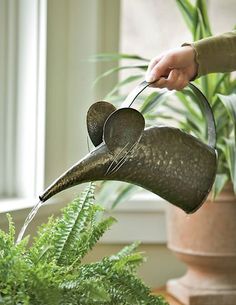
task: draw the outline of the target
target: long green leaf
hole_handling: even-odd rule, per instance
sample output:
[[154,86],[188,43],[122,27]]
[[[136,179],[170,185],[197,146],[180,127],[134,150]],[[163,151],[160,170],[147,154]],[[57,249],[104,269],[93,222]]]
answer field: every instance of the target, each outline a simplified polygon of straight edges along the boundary
[[126,200],[130,199],[132,195],[133,195],[139,191],[140,191],[140,187],[139,187],[135,185],[129,184],[125,186],[124,186],[122,190],[120,190],[116,197],[114,201],[113,200],[112,208],[114,208],[119,204],[125,201]]
[[234,137],[235,137],[234,141],[236,144],[236,94],[234,93],[233,93],[229,95],[224,95],[218,94],[218,96],[225,107],[228,113],[230,118],[232,121],[234,125]]
[[111,53],[99,53],[101,54],[96,54],[90,57],[90,60],[93,61],[117,61],[125,59],[132,60],[139,60],[147,62],[151,61],[150,60],[146,58],[142,57],[138,55],[133,54]]
[[199,9],[199,10],[201,13],[202,22],[203,22],[205,30],[206,36],[212,36],[211,28],[210,25],[208,16],[207,9],[206,1],[204,0],[197,0],[196,5]]
[[213,187],[212,191],[213,199],[214,199],[219,195],[226,183],[229,179],[229,177],[225,174],[217,174],[216,177]]
[[140,112],[143,114],[145,114],[153,110],[153,108],[157,106],[157,105],[161,105],[165,100],[164,98],[170,93],[168,92],[164,91],[166,92],[154,92],[149,95],[145,98],[143,103],[140,109]]
[[128,77],[121,81],[106,95],[105,99],[108,99],[116,93],[120,88],[125,86],[126,85],[139,79],[143,78],[143,74],[139,75],[133,75]]
[[[187,131],[185,132],[190,132],[192,133],[199,138],[204,139],[205,139],[205,131],[204,127],[205,125],[201,122],[200,124],[195,117],[191,115],[192,114],[187,111],[179,108],[168,104],[168,108],[181,115],[181,118],[178,120],[179,126],[181,129]],[[177,117],[177,116],[174,116],[176,121]]]
[[226,158],[230,172],[231,178],[232,183],[233,181],[234,191],[236,194],[236,151],[235,142],[234,140],[230,140],[226,139],[225,147],[224,147],[226,155]]
[[[199,108],[199,104],[198,104],[196,96],[194,95],[192,91],[188,89],[185,89],[181,91],[177,91],[176,94],[177,96],[184,106],[188,111],[194,117],[198,120],[202,121],[202,116],[196,107],[193,107],[197,105],[198,109]],[[190,97],[190,99],[186,98],[189,97]],[[194,102],[196,103],[193,103]]]
[[189,29],[193,34],[194,30],[194,24],[196,23],[195,18],[195,9],[194,7],[189,0],[176,0],[178,6],[187,25]]
[[130,69],[128,70],[136,69],[140,69],[146,71],[147,67],[147,65],[132,65],[134,66],[128,65],[130,66],[122,66],[113,68],[108,70],[102,74],[97,77],[94,82],[93,85],[94,86],[102,79],[112,74],[120,71],[123,70]]

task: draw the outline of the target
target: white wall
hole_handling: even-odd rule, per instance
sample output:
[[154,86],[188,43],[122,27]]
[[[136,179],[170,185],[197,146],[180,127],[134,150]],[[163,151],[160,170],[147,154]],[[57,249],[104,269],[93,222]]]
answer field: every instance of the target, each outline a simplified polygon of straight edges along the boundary
[[[146,57],[150,58],[170,48],[179,47],[184,41],[191,41],[191,36],[186,26],[182,16],[178,8],[175,0],[169,0],[165,1],[161,0],[128,0],[130,1],[122,0],[121,3],[121,17],[121,51],[123,52],[140,54]],[[218,34],[232,29],[236,23],[235,15],[236,7],[236,0],[230,0],[223,1],[219,0],[208,0],[209,15],[213,33]]]

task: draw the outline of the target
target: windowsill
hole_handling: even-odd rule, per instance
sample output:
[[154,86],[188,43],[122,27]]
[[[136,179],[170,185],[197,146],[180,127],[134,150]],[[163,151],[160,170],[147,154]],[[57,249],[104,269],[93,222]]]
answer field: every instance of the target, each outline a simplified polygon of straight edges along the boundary
[[102,243],[111,244],[116,244],[130,243],[137,240],[147,244],[165,244],[167,239],[166,226],[166,210],[168,205],[163,199],[153,194],[144,192],[138,194],[128,201],[120,204],[113,210],[106,212],[106,215],[112,215],[117,219],[117,223],[113,225],[111,230],[107,231],[104,235],[101,241]]
[[31,208],[37,201],[37,199],[29,199],[21,198],[23,199],[17,198],[3,198],[5,199],[0,199],[0,213],[5,213],[19,210]]
[[[150,244],[162,244],[166,243],[166,222],[165,218],[168,205],[163,199],[151,193],[141,192],[128,201],[120,204],[113,210],[109,210],[105,212],[105,216],[113,215],[117,219],[117,223],[114,224],[111,229],[105,233],[100,242],[107,244],[115,244],[128,243],[139,240],[143,243]],[[8,212],[12,212],[22,219],[22,215],[21,211],[30,209],[38,202],[37,198],[28,199],[20,198],[0,199],[0,214]],[[43,209],[42,213],[45,218],[53,214],[58,214],[59,210],[69,201],[62,197],[53,198],[45,203],[46,208]]]
[[[139,192],[138,194],[133,196],[131,199],[126,202],[123,202],[116,206],[114,210],[112,210],[114,213],[119,212],[133,213],[133,212],[137,213],[150,212],[156,212],[165,213],[167,205],[165,200],[151,193]],[[38,201],[38,198],[4,198],[0,200],[0,213],[6,213],[8,212],[32,208]],[[61,203],[65,203],[68,201],[65,199],[57,199],[53,198],[44,204],[47,205],[56,205]]]
[[118,211],[119,212],[129,212],[133,213],[133,212],[137,213],[150,212],[154,212],[165,213],[166,211],[167,203],[165,200],[158,196],[152,193],[148,192],[140,192],[135,195],[127,202],[123,202],[116,206],[114,210],[114,212]]
[[[22,210],[30,209],[34,207],[39,200],[38,198],[3,198],[5,199],[0,199],[0,214],[2,213],[6,213],[15,211],[16,212]],[[45,203],[45,205],[55,206],[55,210],[58,210],[58,204],[60,205],[66,202],[63,201],[65,200],[52,199]],[[51,213],[51,208],[50,211]]]

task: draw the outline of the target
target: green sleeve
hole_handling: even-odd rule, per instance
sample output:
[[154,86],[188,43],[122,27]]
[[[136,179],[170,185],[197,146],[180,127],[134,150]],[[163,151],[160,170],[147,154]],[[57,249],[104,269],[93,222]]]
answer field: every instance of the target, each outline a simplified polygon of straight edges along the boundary
[[236,31],[231,31],[233,32],[228,32],[221,35],[211,37],[199,40],[190,44],[196,51],[196,60],[198,64],[198,73],[197,77],[210,73],[217,72],[230,72],[236,70]]

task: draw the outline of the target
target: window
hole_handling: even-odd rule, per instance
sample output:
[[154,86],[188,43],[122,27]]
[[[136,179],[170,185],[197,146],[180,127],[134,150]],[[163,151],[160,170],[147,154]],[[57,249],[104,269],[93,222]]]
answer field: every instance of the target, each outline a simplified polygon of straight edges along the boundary
[[[93,81],[103,68],[101,64],[94,65],[89,62],[89,56],[105,49],[110,52],[118,50],[119,1],[103,1],[94,3],[94,1],[40,0],[0,0],[0,32],[2,39],[0,46],[0,164],[0,190],[1,206],[5,205],[5,210],[10,208],[10,203],[17,199],[17,208],[33,205],[35,197],[58,176],[87,152],[85,124],[85,116],[89,105],[102,96],[103,88],[97,86],[96,91],[92,89]],[[61,198],[67,198],[66,192]],[[108,25],[112,23],[114,27]]]
[[42,0],[33,1],[27,0],[15,1],[17,0],[1,0],[0,3],[0,28],[2,40],[0,51],[0,68],[1,86],[0,91],[1,129],[0,133],[1,138],[0,163],[1,167],[0,178],[0,194],[1,198],[23,197],[26,198],[34,197],[38,189],[42,187],[42,179],[43,175],[39,173],[43,167],[43,138],[44,130],[43,123],[44,119],[45,93],[46,25],[46,1]]

